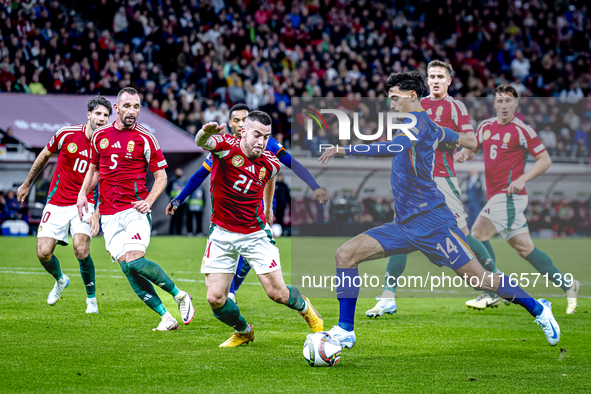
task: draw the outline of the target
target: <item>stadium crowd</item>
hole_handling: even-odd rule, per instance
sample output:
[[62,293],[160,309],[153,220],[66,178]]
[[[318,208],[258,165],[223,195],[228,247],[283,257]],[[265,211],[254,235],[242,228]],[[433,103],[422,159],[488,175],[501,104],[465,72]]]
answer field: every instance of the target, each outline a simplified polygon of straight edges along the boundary
[[[2,92],[97,94],[109,95],[128,85],[141,91],[144,106],[194,135],[204,122],[215,120],[226,121],[228,107],[239,101],[266,111],[273,116],[273,131],[278,141],[290,145],[291,97],[303,96],[368,97],[383,95],[383,83],[389,73],[408,67],[426,72],[426,64],[433,59],[446,60],[454,66],[456,77],[450,89],[450,95],[468,97],[491,97],[497,84],[510,82],[524,96],[554,97],[573,101],[591,94],[591,23],[586,2],[514,1],[486,1],[460,0],[412,2],[408,1],[284,0],[240,0],[229,2],[222,0],[102,0],[94,2],[70,0],[5,0],[0,5],[0,88]],[[588,140],[591,118],[568,120],[550,104],[534,125],[547,132],[543,139],[554,155],[568,157],[588,157]]]

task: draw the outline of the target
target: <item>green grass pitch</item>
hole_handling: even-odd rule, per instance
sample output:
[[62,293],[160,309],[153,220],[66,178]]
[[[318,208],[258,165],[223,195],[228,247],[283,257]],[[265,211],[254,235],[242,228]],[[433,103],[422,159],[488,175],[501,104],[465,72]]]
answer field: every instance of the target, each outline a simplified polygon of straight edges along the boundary
[[[403,289],[398,294],[398,314],[370,320],[364,314],[376,301],[368,298],[358,300],[356,319],[357,346],[344,352],[336,368],[310,368],[301,354],[308,328],[297,313],[267,299],[255,276],[251,274],[238,293],[238,302],[244,316],[255,328],[256,340],[248,346],[222,350],[217,346],[231,335],[231,330],[215,319],[207,305],[203,277],[199,272],[205,244],[205,238],[153,237],[147,256],[164,267],[180,287],[193,295],[196,314],[192,323],[172,332],[151,332],[160,319],[136,297],[117,265],[110,263],[102,237],[92,241],[91,250],[97,271],[97,294],[100,314],[85,315],[85,292],[71,246],[57,248],[56,254],[72,282],[56,306],[47,306],[46,298],[54,283],[35,258],[35,238],[0,238],[0,392],[124,393],[261,392],[318,393],[408,392],[575,393],[591,391],[591,289],[590,239],[535,240],[536,245],[548,253],[562,270],[565,264],[584,284],[577,314],[565,315],[566,300],[555,291],[554,312],[562,331],[562,339],[558,346],[551,347],[529,314],[515,304],[483,311],[468,310],[464,305],[465,298],[406,298]],[[326,330],[338,322],[338,304],[335,299],[318,298],[311,300],[324,318]],[[511,262],[522,270],[528,266],[503,240],[493,240],[498,261]],[[283,271],[289,274],[292,242],[290,238],[280,238],[277,243],[281,251]],[[417,275],[428,264],[416,253],[409,257],[408,271]],[[180,322],[178,310],[171,296],[159,291],[166,306]],[[313,251],[326,241],[309,239],[310,259],[319,258]],[[500,262],[499,268],[508,272],[507,263]]]

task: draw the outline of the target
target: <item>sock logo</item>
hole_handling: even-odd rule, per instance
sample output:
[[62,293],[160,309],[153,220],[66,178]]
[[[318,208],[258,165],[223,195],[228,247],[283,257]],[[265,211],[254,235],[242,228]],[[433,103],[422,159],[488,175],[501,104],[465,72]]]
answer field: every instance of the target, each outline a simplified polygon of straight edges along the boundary
[[277,264],[273,259],[272,262],[269,267],[270,268],[278,267],[277,266]]
[[138,232],[136,235],[132,237],[132,240],[141,240],[141,238]]
[[91,282],[87,284],[86,287],[90,287],[95,285],[94,282]]

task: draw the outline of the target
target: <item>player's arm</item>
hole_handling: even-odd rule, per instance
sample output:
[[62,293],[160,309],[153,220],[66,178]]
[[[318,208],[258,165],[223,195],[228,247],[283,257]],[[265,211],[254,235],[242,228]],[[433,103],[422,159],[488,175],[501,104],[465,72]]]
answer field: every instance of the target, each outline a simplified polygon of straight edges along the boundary
[[211,168],[205,165],[205,162],[189,179],[178,196],[172,199],[166,208],[166,215],[174,215],[175,212],[188,196],[192,194],[197,188],[199,188],[204,181],[210,174]]
[[268,225],[273,225],[273,198],[275,190],[275,182],[276,184],[275,177],[266,183],[263,196],[264,208],[264,214]]
[[326,192],[319,186],[310,172],[306,168],[283,149],[275,155],[280,159],[281,163],[292,169],[292,171],[310,187],[314,192],[315,198],[325,206],[328,200],[328,196]]
[[212,136],[221,132],[226,128],[225,123],[219,126],[217,122],[209,122],[204,125],[197,133],[195,137],[195,141],[198,146],[209,151],[214,150],[217,145],[216,140],[212,138]]
[[87,196],[96,186],[98,180],[98,176],[99,172],[98,168],[95,164],[91,163],[85,177],[80,191],[78,195],[77,204],[78,211],[81,222],[83,219],[83,211],[88,212],[88,205]]
[[155,181],[151,191],[146,199],[135,202],[133,204],[136,210],[141,213],[145,213],[149,212],[152,206],[156,200],[165,189],[167,185],[167,175],[164,169],[153,172]]
[[476,155],[480,150],[481,149],[472,150],[464,148],[460,151],[456,152],[454,155],[454,162],[458,163],[462,163],[468,161],[473,160]]
[[473,150],[478,147],[478,143],[470,118],[469,113],[464,103],[458,100],[452,101],[452,105],[456,107],[456,111],[458,115],[456,122],[457,130],[460,130],[460,146],[466,148]]
[[526,172],[521,176],[510,184],[508,190],[508,194],[516,194],[521,192],[525,187],[525,183],[531,180],[536,178],[541,175],[551,166],[552,162],[550,157],[547,151],[543,151],[535,156],[536,161],[532,168]]
[[469,132],[465,133],[459,133],[459,146],[465,148],[472,150],[476,149],[478,144],[474,132]]
[[22,204],[25,200],[29,193],[30,187],[40,173],[46,165],[49,160],[54,154],[45,147],[38,156],[34,162],[27,177],[21,186],[17,189],[17,200]]
[[99,208],[97,205],[97,207],[93,214],[89,219],[88,222],[91,228],[90,230],[91,236],[95,237],[98,233],[100,228],[100,215]]

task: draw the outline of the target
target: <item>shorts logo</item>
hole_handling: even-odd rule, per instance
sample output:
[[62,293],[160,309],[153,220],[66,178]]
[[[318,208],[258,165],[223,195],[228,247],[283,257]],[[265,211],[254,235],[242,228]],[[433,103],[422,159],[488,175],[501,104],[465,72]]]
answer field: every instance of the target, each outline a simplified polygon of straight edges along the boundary
[[100,147],[101,149],[105,149],[107,146],[108,148],[109,142],[107,138],[103,138],[100,142]]
[[38,232],[40,232],[44,229],[42,228],[44,227],[40,226],[39,225]]
[[511,133],[506,133],[503,138],[503,143],[507,144],[510,140],[511,136]]
[[490,130],[485,130],[483,135],[483,139],[486,140],[488,140],[490,138],[491,132]]
[[127,151],[131,153],[132,152],[133,152],[135,146],[135,142],[133,141],[129,141],[127,147]]
[[244,159],[242,156],[238,155],[237,155],[232,158],[232,164],[236,167],[241,167],[244,163]]
[[77,150],[77,145],[75,143],[71,143],[69,144],[68,144],[67,148],[68,152],[73,153],[75,153]]
[[259,180],[261,181],[265,178],[266,174],[266,169],[264,168],[262,168],[259,173]]

